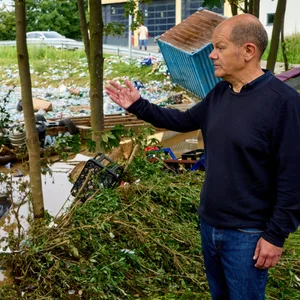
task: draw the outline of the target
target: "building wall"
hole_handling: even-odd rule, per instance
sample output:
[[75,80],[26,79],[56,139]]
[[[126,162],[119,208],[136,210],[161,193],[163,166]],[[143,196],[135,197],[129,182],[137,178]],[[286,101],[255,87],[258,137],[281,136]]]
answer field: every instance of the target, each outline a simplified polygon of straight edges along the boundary
[[[181,20],[183,20],[185,19],[192,14],[196,12],[198,8],[202,7],[203,5],[204,0],[178,0],[182,2],[181,7],[181,13],[182,17]],[[223,14],[224,8],[218,8],[216,7],[211,10],[213,11],[220,14]]]
[[175,23],[176,17],[176,0],[153,0],[148,4],[140,4],[138,9],[142,11],[144,18],[144,23],[146,27],[147,25],[149,36],[148,41],[149,45],[154,44],[154,38],[159,35],[160,35],[167,30],[175,26],[176,22]]
[[128,46],[128,28],[129,20],[128,18],[124,18],[124,14],[125,10],[124,7],[124,3],[114,3],[110,4],[106,4],[102,5],[102,9],[103,23],[105,24],[113,22],[117,23],[121,23],[124,24],[126,29],[122,35],[118,35],[112,36],[113,35],[103,37],[103,43],[106,44],[122,46]]
[[[285,35],[291,35],[297,32],[299,33],[300,31],[300,19],[299,15],[300,11],[300,1],[298,0],[288,0],[287,3],[285,17],[284,27]],[[268,14],[274,14],[276,10],[277,4],[277,0],[262,0],[260,6],[260,19],[262,23],[265,27],[267,31],[269,36],[271,36],[273,27],[273,24],[268,23],[268,19],[270,19],[270,15]]]
[[102,4],[104,4],[102,5],[109,4],[124,3],[128,1],[125,0],[102,0]]
[[[285,20],[284,27],[285,35],[289,35],[293,34],[297,32],[300,33],[300,19],[299,15],[300,9],[300,0],[288,0],[287,3],[285,15]],[[271,37],[273,28],[272,19],[276,11],[277,4],[278,0],[260,0],[260,20],[265,27],[269,37]],[[232,16],[230,6],[227,1],[224,6],[224,15],[228,17]]]
[[[153,0],[147,4],[140,4],[138,9],[142,11],[144,18],[144,24],[148,27],[149,35],[148,44],[150,45],[155,43],[154,38],[162,34],[179,23],[190,15],[197,11],[198,8],[202,6],[204,0]],[[126,27],[126,32],[121,36],[109,36],[104,38],[104,44],[111,44],[123,46],[128,46],[128,19],[124,19],[124,10],[123,6],[126,1],[122,0],[102,0],[103,8],[103,18],[105,25],[109,22],[122,22]],[[134,45],[138,46],[138,39],[137,30],[131,34],[134,36]],[[222,14],[224,9],[215,8],[213,11]]]

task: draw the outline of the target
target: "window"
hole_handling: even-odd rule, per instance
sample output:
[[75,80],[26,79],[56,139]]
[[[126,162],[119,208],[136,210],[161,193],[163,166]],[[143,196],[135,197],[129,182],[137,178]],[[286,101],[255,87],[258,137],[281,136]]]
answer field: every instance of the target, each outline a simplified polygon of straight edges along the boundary
[[26,36],[26,38],[33,39],[34,38],[38,38],[42,37],[42,35],[37,33],[27,33]]
[[271,14],[267,14],[267,25],[273,25],[274,21],[274,18],[275,14],[273,13],[269,13]]
[[[56,32],[47,32],[45,33],[44,34],[45,38],[62,38],[64,37]],[[42,35],[41,35],[38,37],[42,37]]]
[[[152,38],[163,33],[175,25],[175,4],[176,0],[153,0],[149,3],[139,3],[139,9],[144,12],[145,20],[145,24],[148,28],[149,36],[149,43],[153,42]],[[148,16],[145,15],[147,11]]]

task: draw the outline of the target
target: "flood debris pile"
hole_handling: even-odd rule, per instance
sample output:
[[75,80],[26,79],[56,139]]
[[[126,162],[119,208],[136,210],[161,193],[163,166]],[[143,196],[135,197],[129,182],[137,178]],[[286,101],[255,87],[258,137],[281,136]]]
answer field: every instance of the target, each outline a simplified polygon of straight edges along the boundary
[[[161,163],[150,163],[143,157],[139,156],[134,159],[123,176],[121,186],[113,189],[99,189],[98,193],[83,203],[79,200],[64,214],[55,218],[48,217],[40,223],[32,226],[20,253],[9,256],[2,254],[0,263],[11,270],[16,283],[10,289],[10,295],[22,296],[22,299],[70,299],[71,294],[76,297],[71,299],[152,299],[168,294],[180,295],[187,294],[196,299],[206,299],[209,290],[205,279],[198,224],[197,209],[200,189],[203,181],[202,173],[186,172],[179,174],[164,171]],[[1,299],[5,299],[7,291],[4,287],[0,291]],[[13,249],[13,239],[8,246]]]
[[[33,104],[36,111],[47,119],[51,119],[55,118],[59,119],[77,116],[90,116],[89,75],[86,57],[77,59],[73,62],[63,59],[59,60],[54,63],[51,59],[46,59],[42,61],[42,66],[50,66],[47,68],[39,68],[32,65],[31,66]],[[174,88],[170,78],[167,74],[166,66],[160,53],[157,57],[151,56],[151,66],[145,67],[141,65],[141,58],[131,60],[125,56],[110,56],[105,58],[104,71],[104,87],[112,79],[119,79],[122,83],[126,76],[133,82],[138,82],[140,90],[143,96],[147,97],[151,102],[169,95],[170,90]],[[0,66],[0,71],[4,71],[0,74],[0,100],[12,89],[9,101],[6,106],[6,110],[10,113],[13,121],[24,121],[21,102],[21,90],[19,82],[17,81],[19,77],[17,65],[12,65],[8,66]],[[126,112],[110,100],[108,96],[104,92],[103,99],[104,115],[123,113]]]

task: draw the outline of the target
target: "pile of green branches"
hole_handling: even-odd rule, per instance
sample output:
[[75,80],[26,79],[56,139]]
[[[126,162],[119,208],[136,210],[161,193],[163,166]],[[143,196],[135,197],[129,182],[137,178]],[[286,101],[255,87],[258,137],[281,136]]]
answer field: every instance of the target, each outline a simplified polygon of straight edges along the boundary
[[4,255],[1,264],[11,268],[15,281],[14,286],[0,292],[1,299],[13,299],[11,295],[16,295],[16,300],[23,294],[22,299],[70,299],[72,293],[72,299],[152,299],[168,294],[178,295],[178,300],[182,294],[189,294],[192,299],[205,299],[208,294],[208,287],[205,278],[198,225],[197,207],[199,202],[199,193],[203,180],[203,174],[186,171],[179,174],[164,169],[161,162],[151,164],[141,157],[137,157],[129,166],[123,178],[128,184],[114,189],[100,189],[98,193],[83,203],[77,202],[63,215],[54,219],[49,216],[41,223],[33,223],[21,253],[12,254],[9,260]]
[[288,300],[292,299],[295,300],[300,299],[300,228],[295,233],[291,234],[285,243],[282,256],[279,262],[275,267],[270,269],[269,272],[267,288],[267,292],[266,292],[268,300]]
[[[128,184],[114,189],[100,189],[85,202],[76,201],[66,212],[58,217],[47,216],[43,221],[33,222],[28,235],[23,241],[21,252],[10,254],[0,254],[0,265],[11,271],[14,282],[13,286],[0,287],[0,299],[159,299],[164,300],[191,299],[210,299],[207,282],[205,278],[198,224],[197,208],[199,200],[199,193],[204,177],[202,172],[195,173],[187,171],[177,174],[163,167],[162,162],[148,163],[144,157],[136,157],[129,166],[123,178]],[[282,257],[278,265],[270,270],[266,295],[268,299],[300,299],[300,230],[287,239]],[[18,249],[20,239],[12,236],[8,240],[10,249]]]

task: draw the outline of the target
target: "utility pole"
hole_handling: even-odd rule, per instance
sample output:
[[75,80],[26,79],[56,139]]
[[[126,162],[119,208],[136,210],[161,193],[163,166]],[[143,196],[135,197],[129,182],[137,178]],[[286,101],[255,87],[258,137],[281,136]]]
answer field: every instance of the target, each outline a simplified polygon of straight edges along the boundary
[[131,61],[132,58],[132,32],[131,28],[132,24],[132,15],[129,15],[128,30],[128,41],[129,53],[129,57]]

